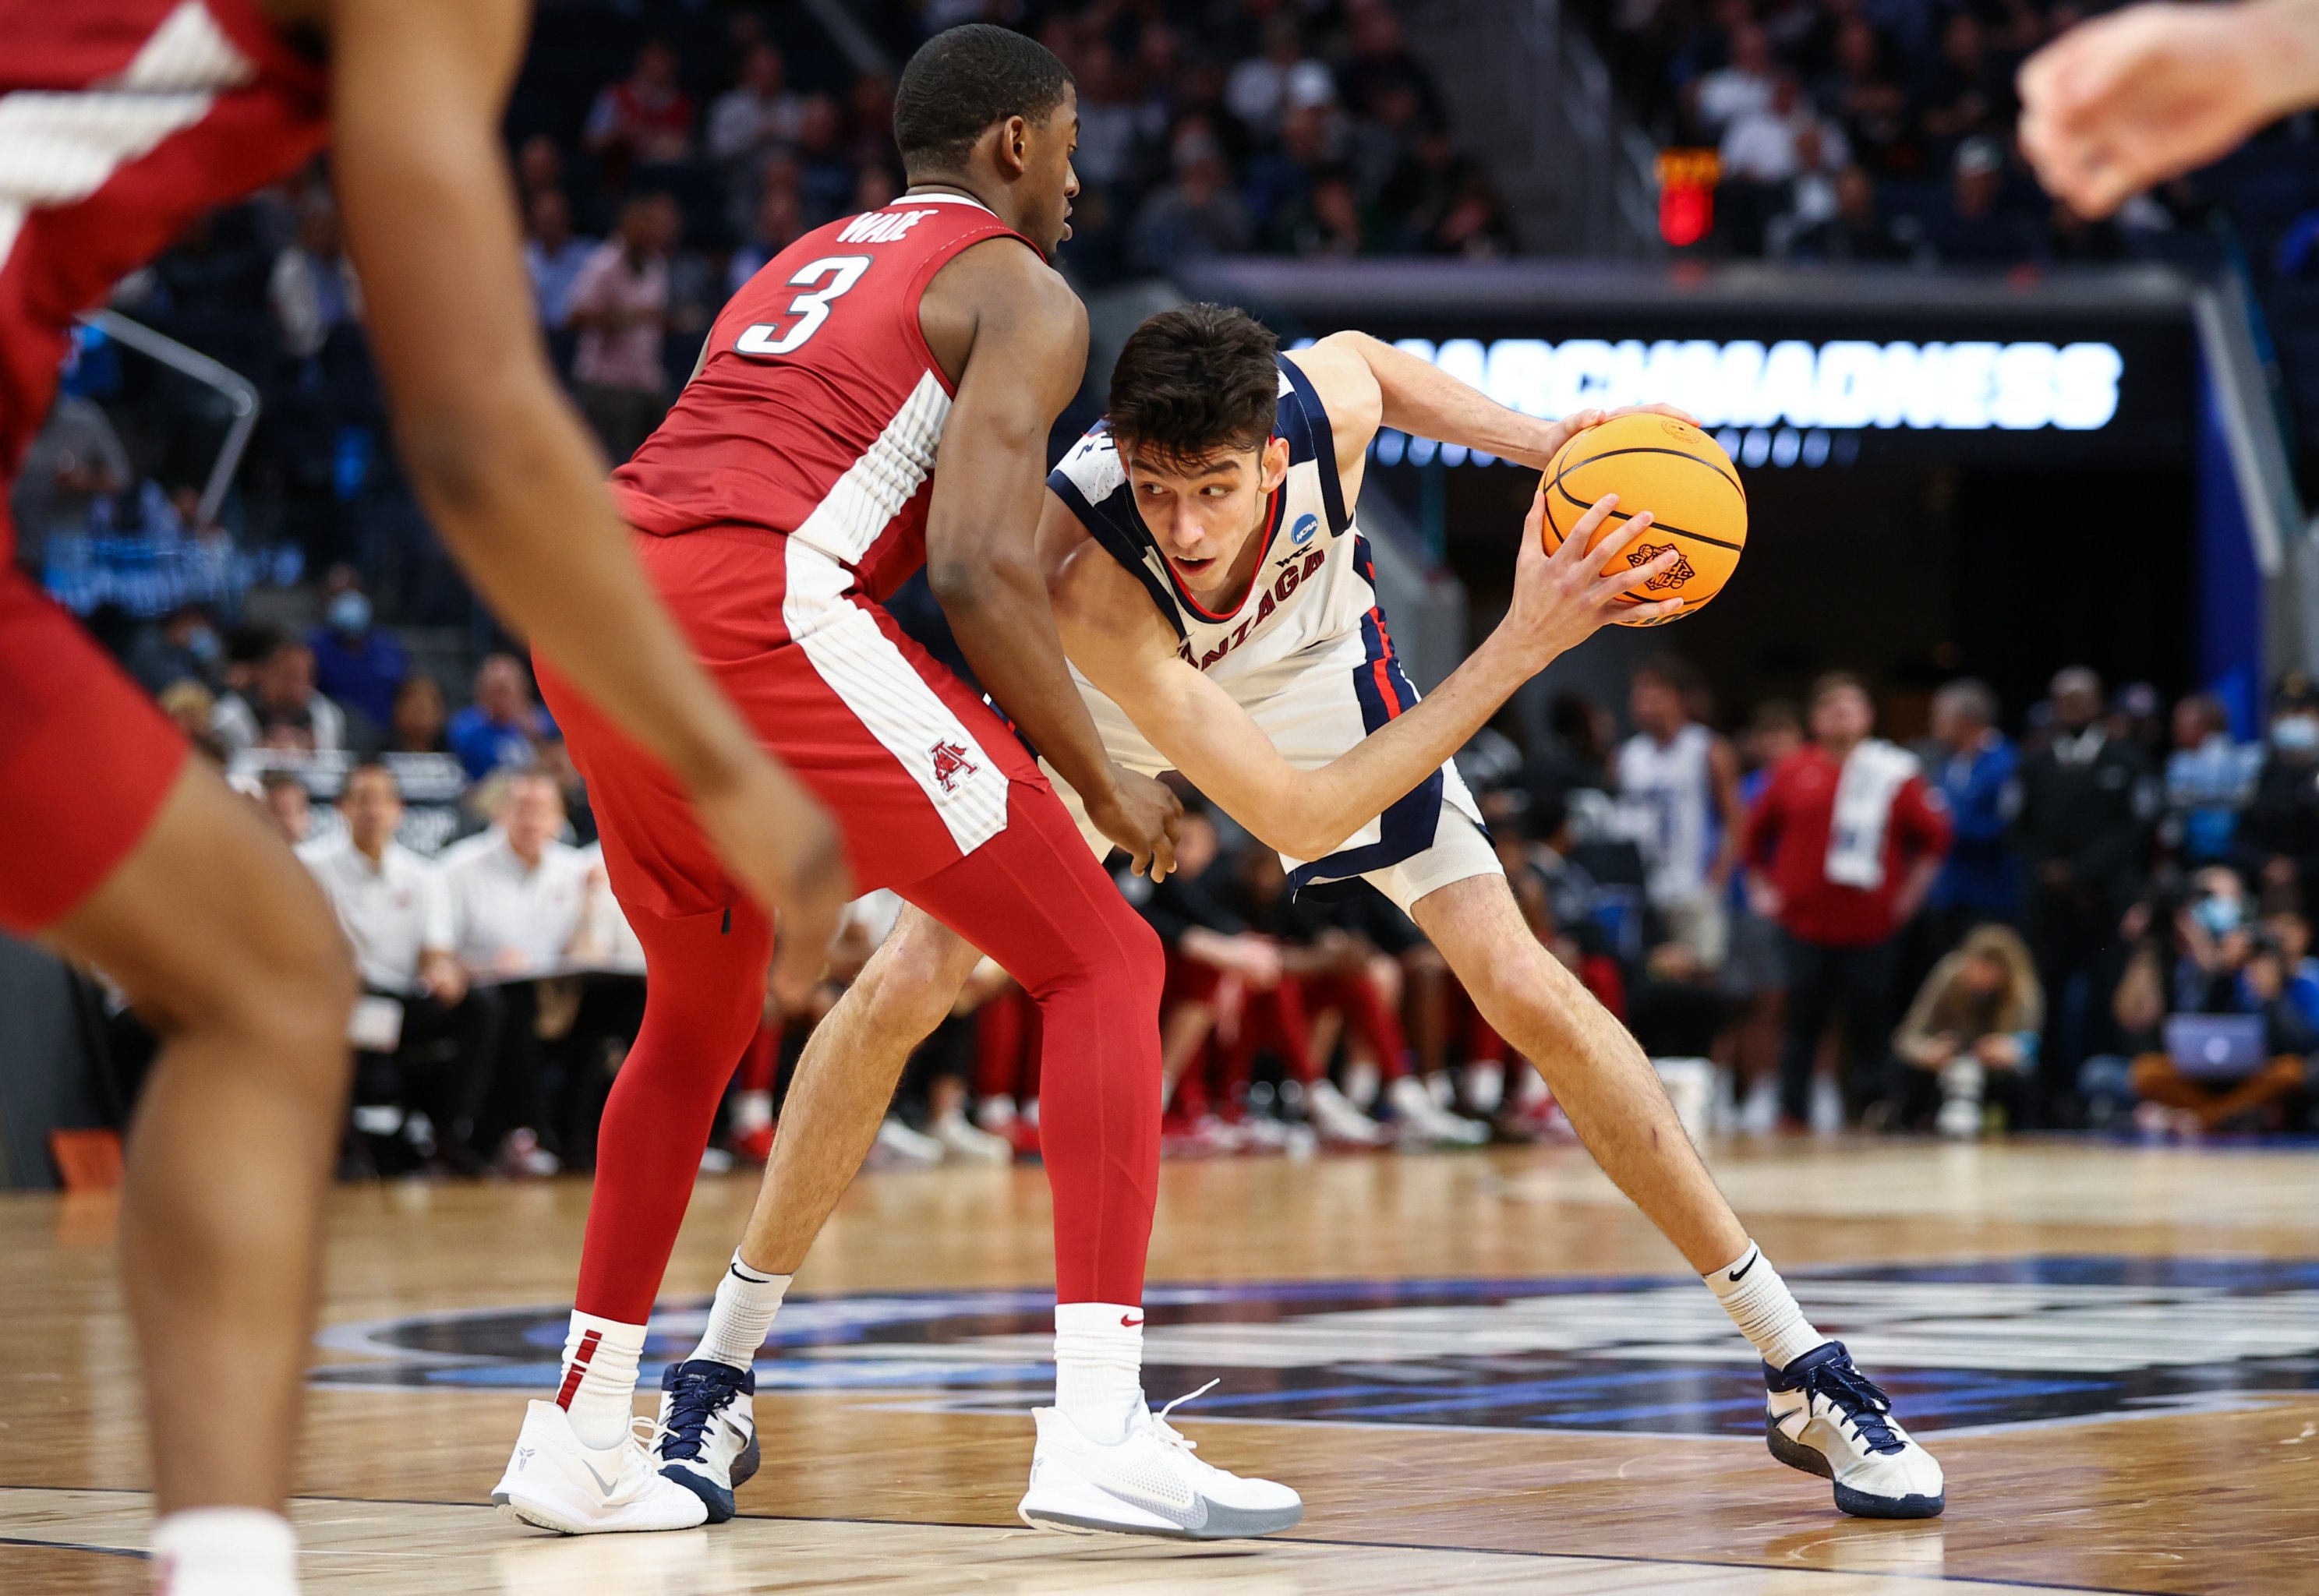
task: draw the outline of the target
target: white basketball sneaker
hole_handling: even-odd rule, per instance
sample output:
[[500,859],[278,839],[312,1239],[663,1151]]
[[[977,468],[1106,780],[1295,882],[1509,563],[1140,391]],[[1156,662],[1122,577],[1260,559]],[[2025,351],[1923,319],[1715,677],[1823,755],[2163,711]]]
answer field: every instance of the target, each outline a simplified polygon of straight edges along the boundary
[[1389,1138],[1381,1125],[1356,1106],[1327,1077],[1321,1077],[1304,1088],[1304,1106],[1310,1123],[1325,1145],[1370,1149],[1381,1145]]
[[662,1474],[642,1437],[630,1433],[609,1448],[588,1447],[573,1430],[567,1412],[554,1402],[530,1402],[514,1453],[491,1499],[503,1514],[526,1523],[563,1534],[682,1529],[703,1524],[709,1510],[701,1497]]
[[698,1495],[707,1506],[708,1523],[725,1523],[736,1514],[735,1490],[755,1475],[762,1456],[753,1418],[753,1374],[712,1359],[691,1359],[670,1365],[664,1369],[654,1451],[662,1475]]
[[1869,1518],[1918,1519],[1938,1516],[1945,1509],[1945,1481],[1940,1465],[1891,1416],[1891,1402],[1884,1392],[1854,1366],[1843,1342],[1828,1341],[1778,1370],[1763,1365],[1767,1389],[1766,1438],[1772,1456],[1792,1467],[1833,1480],[1835,1504],[1845,1513]]
[[1403,1150],[1475,1147],[1489,1141],[1489,1126],[1460,1116],[1438,1102],[1425,1082],[1414,1076],[1404,1075],[1393,1082],[1387,1096],[1395,1115],[1398,1143]]
[[1139,1402],[1123,1441],[1107,1447],[1090,1440],[1056,1407],[1034,1410],[1038,1438],[1028,1488],[1017,1509],[1022,1519],[1035,1528],[1078,1533],[1104,1532],[1203,1540],[1258,1537],[1289,1528],[1300,1521],[1304,1506],[1296,1492],[1273,1482],[1234,1475],[1196,1458],[1194,1444],[1164,1421],[1173,1402],[1157,1417]]

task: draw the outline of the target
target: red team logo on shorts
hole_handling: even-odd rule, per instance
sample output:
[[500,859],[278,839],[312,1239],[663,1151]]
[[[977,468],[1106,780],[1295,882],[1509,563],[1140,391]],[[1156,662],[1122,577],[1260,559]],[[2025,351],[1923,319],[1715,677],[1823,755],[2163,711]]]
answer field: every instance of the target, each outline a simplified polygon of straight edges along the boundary
[[959,778],[974,773],[979,769],[968,756],[968,751],[964,746],[952,743],[938,742],[931,750],[934,775],[946,793],[952,791]]

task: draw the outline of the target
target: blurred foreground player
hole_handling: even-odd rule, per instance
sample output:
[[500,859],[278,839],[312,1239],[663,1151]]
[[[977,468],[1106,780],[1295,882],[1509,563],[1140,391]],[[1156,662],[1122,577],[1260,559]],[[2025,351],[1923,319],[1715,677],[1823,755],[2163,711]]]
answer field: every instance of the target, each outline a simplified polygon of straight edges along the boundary
[[[499,140],[501,107],[522,47],[528,5],[508,0],[86,0],[70,7],[4,0],[0,22],[0,473],[13,473],[49,407],[74,318],[209,208],[288,174],[334,140],[338,185],[405,464],[426,506],[481,588],[594,699],[682,774],[737,876],[812,928],[833,924],[846,886],[826,816],[763,756],[647,596],[601,484],[602,463],[554,384],[537,341]],[[14,567],[12,535],[0,520],[0,925],[104,969],[166,1040],[131,1140],[121,1240],[126,1290],[143,1355],[157,1502],[156,1575],[171,1596],[278,1596],[295,1589],[294,1544],[282,1510],[288,1491],[315,1286],[320,1204],[342,1114],[353,965],[323,897],[285,847],[199,761],[127,677]]]
[[2260,128],[2319,102],[2319,0],[2242,0],[2228,5],[2142,4],[2079,23],[2030,58],[2019,71],[2021,145],[2045,186],[2082,215],[2099,218],[2152,185],[2221,158]]
[[[1355,510],[1369,446],[1381,425],[1541,468],[1597,411],[1551,423],[1507,410],[1425,361],[1356,332],[1282,356],[1269,331],[1236,309],[1193,304],[1152,316],[1125,343],[1112,377],[1109,416],[1052,473],[1042,530],[1058,625],[1107,751],[1132,771],[1176,770],[1281,856],[1296,888],[1364,879],[1414,918],[1505,1041],[1535,1062],[1595,1159],[1695,1268],[1764,1359],[1768,1445],[1782,1463],[1833,1479],[1836,1505],[1863,1517],[1931,1517],[1945,1504],[1941,1468],[1891,1417],[1886,1395],[1811,1325],[1714,1186],[1635,1041],[1529,931],[1450,756],[1544,665],[1618,615],[1643,621],[1680,609],[1680,599],[1614,609],[1670,567],[1677,552],[1603,573],[1624,535],[1584,553],[1617,503],[1601,500],[1551,558],[1541,547],[1542,490],[1524,527],[1508,618],[1430,699],[1419,702],[1394,656]],[[704,1362],[729,1362],[727,1389],[741,1391],[780,1294],[844,1186],[876,1128],[904,1059],[948,1010],[977,951],[924,915],[908,912],[807,1047],[746,1238],[718,1291],[703,1348],[670,1375],[681,1386]],[[1036,1461],[1020,1514],[1033,1524],[1180,1534],[1166,1503],[1088,1464],[1089,1440],[1069,1413],[1040,1411]],[[718,1459],[751,1444],[746,1403],[680,1405],[660,1447],[672,1470],[714,1475]],[[1065,1133],[1050,1121],[1041,1144],[1053,1157]]]
[[[717,317],[696,374],[663,425],[615,478],[649,573],[709,666],[764,738],[839,815],[860,889],[890,888],[1002,964],[1037,1004],[1043,1023],[1042,1133],[1056,1219],[1060,1402],[1104,1431],[1117,1466],[1197,1505],[1204,1523],[1237,1534],[1286,1528],[1302,1513],[1293,1491],[1206,1468],[1144,1409],[1134,1351],[1160,1150],[1159,951],[1155,936],[1123,899],[1020,741],[961,681],[905,637],[880,602],[922,565],[980,681],[1079,793],[1101,834],[1159,875],[1171,869],[1175,798],[1109,759],[1064,663],[1035,539],[1049,428],[1085,373],[1086,312],[1047,257],[1067,234],[1078,113],[1069,72],[1035,41],[973,23],[937,35],[915,55],[898,84],[894,123],[910,187],[889,205],[815,230],[771,260]],[[589,783],[611,884],[646,953],[646,1017],[607,1105],[576,1300],[556,1401],[533,1402],[495,1500],[525,1521],[569,1533],[677,1528],[731,1515],[731,1497],[661,1479],[662,1495],[604,1492],[590,1459],[626,1442],[645,1328],[725,1083],[758,1023],[772,928],[706,852],[680,792],[545,671],[543,681]],[[664,1384],[663,1420],[729,1401],[731,1380]]]

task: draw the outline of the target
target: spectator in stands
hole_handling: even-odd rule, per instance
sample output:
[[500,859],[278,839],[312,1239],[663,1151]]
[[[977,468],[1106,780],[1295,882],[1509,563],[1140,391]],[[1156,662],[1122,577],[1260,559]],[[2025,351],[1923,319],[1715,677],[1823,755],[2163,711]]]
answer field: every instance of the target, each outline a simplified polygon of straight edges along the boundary
[[753,168],[764,157],[795,141],[802,119],[804,99],[787,86],[786,62],[778,48],[768,41],[752,45],[743,58],[738,82],[711,103],[705,132],[706,154],[712,160],[737,173]]
[[1304,258],[1351,258],[1371,251],[1375,241],[1373,225],[1358,198],[1349,171],[1340,165],[1321,167],[1309,192],[1288,209],[1277,223],[1278,243],[1287,253]]
[[2009,1122],[2017,1123],[2027,1100],[2026,1081],[2033,1075],[2044,1020],[2044,999],[2026,946],[2009,926],[1978,925],[1932,969],[1894,1036],[1896,1121],[1911,1128],[1923,1123],[1930,1103],[1938,1103],[1933,1118],[1941,1134],[1959,1138],[1978,1135],[1985,1126],[1984,1102],[1992,1096],[2008,1107]]
[[748,239],[732,255],[727,275],[727,293],[735,293],[771,259],[807,230],[798,194],[795,165],[786,159],[769,166]]
[[641,46],[631,76],[601,90],[590,112],[582,137],[586,147],[599,158],[611,183],[620,182],[632,163],[681,162],[690,154],[693,107],[679,81],[679,59],[673,49],[665,40],[649,39]]
[[613,236],[596,248],[578,275],[570,299],[570,323],[579,333],[572,373],[579,405],[615,463],[624,462],[666,413],[668,383],[663,341],[670,310],[670,253],[679,227],[676,206],[666,194],[634,195],[624,204]]
[[1721,144],[1722,188],[1718,199],[1722,228],[1735,248],[1750,255],[1762,252],[1773,220],[1783,220],[1783,236],[1826,221],[1836,212],[1832,178],[1849,160],[1841,132],[1818,114],[1790,74],[1776,77],[1770,99],[1761,106],[1741,112],[1728,122]]
[[1230,70],[1224,92],[1224,104],[1233,115],[1260,139],[1275,132],[1293,106],[1329,103],[1335,97],[1335,81],[1327,66],[1306,52],[1301,22],[1292,8],[1273,11],[1264,22],[1262,53],[1241,60]]
[[2237,841],[2242,867],[2266,894],[2291,892],[2305,915],[2319,910],[2319,697],[2306,686],[2282,695],[2273,708],[2269,745],[2251,802],[2242,818]]
[[2086,1027],[2072,1021],[2071,1009],[2099,999],[2090,987],[2119,917],[2139,891],[2148,829],[2156,811],[2157,791],[2139,746],[2112,736],[2101,722],[2102,691],[2098,676],[2082,666],[2058,672],[2052,684],[2053,732],[2049,741],[2020,762],[2013,835],[2027,879],[2026,931],[2048,1005],[2047,1032],[2041,1052],[2041,1072],[2048,1105],[2067,1088],[2086,1050]]
[[525,257],[542,325],[551,332],[564,332],[570,323],[572,298],[582,269],[599,248],[597,241],[574,236],[569,202],[560,189],[548,188],[532,195],[527,203]]
[[494,1050],[499,1010],[490,996],[474,989],[455,951],[456,933],[448,887],[436,866],[396,841],[405,811],[395,777],[383,765],[365,762],[349,771],[337,805],[345,826],[339,836],[301,851],[301,857],[324,891],[354,951],[364,989],[373,999],[369,1031],[356,1025],[357,1104],[406,1104],[423,1114],[430,1127],[414,1138],[407,1123],[402,1131],[418,1153],[450,1172],[474,1173],[481,1167],[468,1147]]
[[2231,737],[2229,713],[2218,699],[2204,693],[2187,695],[2176,704],[2171,721],[2173,745],[2163,770],[2163,807],[2159,834],[2178,863],[2187,868],[2225,861],[2233,856],[2239,816],[2252,799],[2264,758],[2261,744],[2238,743]]
[[[2144,938],[2130,959],[2113,1003],[2122,1030],[2143,1044],[2128,1072],[2137,1125],[2146,1132],[2196,1135],[2239,1123],[2275,1126],[2278,1109],[2304,1089],[2318,1039],[2295,997],[2296,970],[2285,948],[2255,935],[2242,884],[2233,870],[2210,866],[2194,877],[2189,897],[2172,914],[2171,940],[2156,933]],[[2257,1015],[2262,1020],[2261,1059],[2243,1075],[2192,1074],[2168,1049],[2163,1021],[2175,1015]],[[2107,1060],[2095,1059],[2086,1065],[2089,1093],[2105,1091]]]
[[1690,699],[1700,680],[1687,661],[1665,655],[1638,667],[1630,681],[1629,711],[1636,732],[1616,752],[1616,776],[1620,801],[1635,828],[1646,868],[1649,902],[1666,924],[1668,939],[1685,947],[1699,969],[1711,973],[1722,965],[1727,945],[1723,893],[1738,859],[1747,816],[1739,798],[1737,759],[1728,742],[1692,717]]
[[1415,116],[1432,122],[1441,117],[1440,101],[1429,76],[1408,50],[1400,20],[1385,0],[1358,0],[1349,7],[1349,57],[1337,74],[1337,86],[1342,101],[1350,111],[1366,119],[1385,120],[1393,115],[1386,107],[1397,96],[1407,96]]
[[1952,12],[1943,28],[1939,59],[1928,75],[1923,93],[1922,125],[1938,149],[1956,149],[1965,140],[1999,137],[2013,120],[2014,106],[2009,68],[1990,48],[1981,23],[1970,8]]
[[2044,248],[2033,218],[2005,205],[2003,193],[2005,157],[2002,149],[1990,138],[1970,138],[1955,147],[1947,205],[1933,213],[1926,227],[1926,240],[1940,263],[1954,265],[2008,265],[2035,257]]
[[334,331],[359,324],[364,317],[359,285],[342,248],[338,216],[329,193],[319,188],[308,194],[299,207],[298,230],[294,241],[277,257],[269,280],[268,295],[286,354],[302,361],[320,354]]
[[388,723],[383,752],[393,754],[447,754],[452,752],[447,735],[448,711],[441,687],[432,675],[416,671],[405,679],[395,698]]
[[158,694],[177,681],[195,681],[213,691],[221,681],[223,645],[206,607],[197,603],[180,604],[167,615],[158,627],[149,627],[142,633],[125,661],[128,670],[148,691]]
[[1513,252],[1517,239],[1505,203],[1486,172],[1475,164],[1466,163],[1460,166],[1457,190],[1449,209],[1426,235],[1425,244],[1429,253],[1470,259],[1499,258]]
[[1889,71],[1881,44],[1872,24],[1857,15],[1845,18],[1836,32],[1836,71],[1822,83],[1818,98],[1841,128],[1854,157],[1868,171],[1881,176],[1908,177],[1922,172],[1926,158],[1911,115],[1908,94]]
[[50,537],[89,533],[93,509],[101,501],[127,490],[132,483],[131,465],[120,437],[102,407],[86,396],[68,394],[59,399],[27,451],[11,496],[10,510],[17,533],[17,559],[27,570],[40,573]]
[[845,149],[844,121],[836,102],[827,94],[808,95],[803,105],[794,149],[799,175],[799,195],[808,228],[818,226],[844,213],[855,185],[855,173]]
[[293,848],[304,843],[311,834],[312,823],[310,793],[301,776],[284,770],[267,770],[258,779],[260,804],[278,834]]
[[548,1101],[539,1027],[542,979],[559,974],[587,908],[587,862],[581,851],[560,841],[566,816],[555,780],[543,773],[519,771],[506,776],[491,830],[455,845],[442,855],[442,869],[450,899],[456,952],[472,979],[498,985],[504,1016],[489,1099],[479,1115],[479,1134],[505,1172],[520,1175],[553,1174],[561,1164],[548,1146],[555,1116]]
[[1946,804],[1954,841],[1926,899],[1932,952],[1944,953],[1956,945],[1971,926],[1983,922],[2017,923],[2021,914],[2019,865],[2013,850],[2008,802],[2019,762],[2016,752],[1996,726],[1997,697],[1983,682],[1969,679],[1948,683],[1933,697],[1931,729],[1934,755],[1926,762],[1931,785]]
[[1778,72],[1770,41],[1761,27],[1748,22],[1731,30],[1728,63],[1702,76],[1692,86],[1690,117],[1701,140],[1719,141],[1726,129],[1741,116],[1768,109],[1773,96]]
[[1836,1007],[1844,1008],[1848,1032],[1841,1072],[1854,1110],[1884,1096],[1881,1075],[1891,1027],[1896,933],[1921,907],[1948,846],[1949,827],[1907,751],[1873,737],[1874,710],[1863,681],[1846,672],[1833,672],[1816,682],[1808,710],[1812,741],[1777,767],[1752,811],[1746,852],[1760,911],[1777,921],[1784,933],[1788,1003],[1781,1088],[1783,1121],[1796,1129],[1812,1122],[1812,1080],[1821,1036]]
[[554,139],[541,132],[528,137],[519,149],[515,163],[519,193],[527,216],[532,204],[542,194],[563,191],[564,163],[562,152]]
[[1229,182],[1217,141],[1205,122],[1190,121],[1179,127],[1173,143],[1174,180],[1152,192],[1133,221],[1130,253],[1136,265],[1148,271],[1165,272],[1180,261],[1214,255],[1240,253],[1251,247],[1254,228],[1247,208]]
[[391,636],[374,627],[373,606],[354,568],[340,564],[326,574],[324,622],[311,636],[318,687],[334,701],[363,717],[373,734],[391,720],[396,697],[410,672],[410,660],[400,644]]
[[276,637],[263,656],[248,690],[229,694],[219,704],[215,718],[216,732],[230,748],[238,751],[257,745],[267,725],[304,726],[310,732],[312,750],[327,753],[340,752],[349,747],[347,716],[336,703],[318,690],[315,653],[301,641]]
[[1797,228],[1789,238],[1788,251],[1794,258],[1837,263],[1894,262],[1908,259],[1911,251],[1898,225],[1881,214],[1873,181],[1857,164],[1844,167],[1834,178],[1835,213],[1812,225]]
[[528,672],[521,662],[510,654],[492,654],[483,662],[475,677],[474,703],[449,718],[447,739],[473,780],[480,781],[498,770],[528,768],[537,762],[539,746],[557,736],[555,724],[534,696]]

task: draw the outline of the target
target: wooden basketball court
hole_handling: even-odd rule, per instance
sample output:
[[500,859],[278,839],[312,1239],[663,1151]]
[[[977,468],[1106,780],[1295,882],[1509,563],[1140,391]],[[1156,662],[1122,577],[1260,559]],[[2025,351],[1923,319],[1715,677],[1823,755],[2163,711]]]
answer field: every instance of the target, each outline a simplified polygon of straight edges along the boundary
[[[865,1176],[803,1276],[758,1371],[766,1462],[733,1524],[672,1536],[560,1539],[514,1527],[484,1507],[526,1400],[549,1384],[578,1252],[586,1186],[388,1186],[334,1194],[329,1285],[297,1505],[311,1591],[697,1596],[748,1591],[1684,1592],[1827,1596],[2032,1588],[2134,1592],[2290,1592],[2319,1590],[2319,1153],[1845,1142],[1717,1147],[1718,1176],[1821,1327],[1847,1339],[1947,1468],[1950,1510],[1940,1521],[1873,1524],[1836,1514],[1826,1485],[1768,1459],[1751,1355],[1679,1261],[1576,1150],[1169,1165],[1154,1251],[1147,1359],[1154,1402],[1217,1376],[1223,1384],[1177,1416],[1213,1460],[1296,1484],[1308,1517],[1287,1538],[1205,1546],[1035,1535],[1015,1521],[1043,1363],[1048,1198],[1035,1169]],[[130,1340],[114,1280],[110,1202],[15,1196],[0,1210],[0,1592],[142,1592],[148,1499]],[[686,1350],[754,1186],[737,1177],[703,1181],[663,1301],[672,1355]]]

